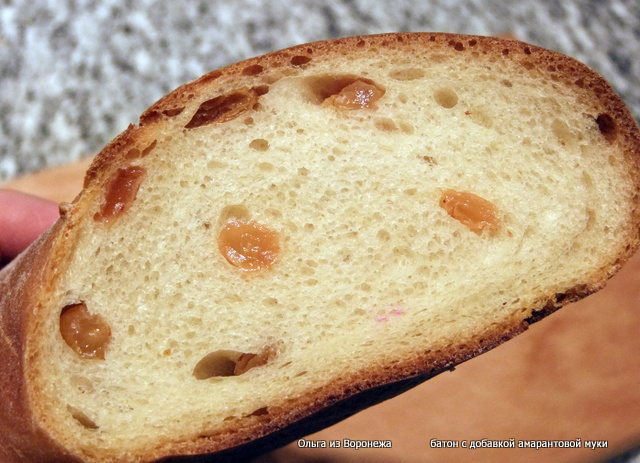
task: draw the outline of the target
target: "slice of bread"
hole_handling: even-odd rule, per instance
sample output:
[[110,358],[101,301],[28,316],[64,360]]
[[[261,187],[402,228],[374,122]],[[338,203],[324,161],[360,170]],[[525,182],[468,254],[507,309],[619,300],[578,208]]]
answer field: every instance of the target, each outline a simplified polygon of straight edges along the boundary
[[598,290],[638,247],[640,134],[631,114],[603,78],[571,58],[516,41],[445,34],[391,34],[308,44],[249,60],[209,74],[166,95],[100,153],[86,175],[84,189],[73,203],[61,205],[61,220],[0,274],[0,385],[0,455],[3,461],[143,462],[170,456],[219,452],[221,458],[286,442],[399,392],[503,342],[561,306]]

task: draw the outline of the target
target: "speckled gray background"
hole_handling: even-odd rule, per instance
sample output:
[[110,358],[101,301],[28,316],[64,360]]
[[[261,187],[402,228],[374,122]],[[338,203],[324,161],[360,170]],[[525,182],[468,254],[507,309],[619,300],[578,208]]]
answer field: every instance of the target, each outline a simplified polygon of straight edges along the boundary
[[[610,82],[627,103],[636,119],[640,121],[640,0],[531,1],[471,0],[396,0],[392,2],[377,0],[307,0],[303,1],[253,0],[192,1],[160,0],[2,0],[0,12],[0,182],[38,169],[69,162],[95,153],[130,123],[136,123],[140,113],[168,91],[206,72],[249,57],[304,42],[352,35],[399,31],[440,31],[487,35],[510,33],[525,41],[568,54],[590,65]],[[640,461],[636,450],[614,461]]]

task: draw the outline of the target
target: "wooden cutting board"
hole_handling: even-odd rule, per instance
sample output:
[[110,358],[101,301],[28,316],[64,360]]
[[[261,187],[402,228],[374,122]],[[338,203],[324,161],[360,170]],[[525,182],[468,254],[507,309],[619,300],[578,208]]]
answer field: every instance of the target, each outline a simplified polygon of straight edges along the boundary
[[[640,255],[629,262],[604,290],[557,312],[506,344],[433,379],[395,398],[366,410],[340,423],[306,438],[315,442],[316,447],[302,447],[296,442],[259,459],[259,463],[310,462],[450,462],[465,461],[556,462],[601,461],[640,445]],[[87,159],[78,163],[53,169],[15,180],[5,186],[43,196],[58,201],[71,201],[81,189],[83,175],[91,160]],[[391,448],[329,448],[331,441],[390,441]],[[579,438],[581,448],[518,448],[522,441],[572,441],[574,445]],[[513,439],[516,448],[468,448],[473,441],[481,445]],[[586,448],[586,441],[594,440],[607,447]],[[442,448],[455,444],[458,448]]]

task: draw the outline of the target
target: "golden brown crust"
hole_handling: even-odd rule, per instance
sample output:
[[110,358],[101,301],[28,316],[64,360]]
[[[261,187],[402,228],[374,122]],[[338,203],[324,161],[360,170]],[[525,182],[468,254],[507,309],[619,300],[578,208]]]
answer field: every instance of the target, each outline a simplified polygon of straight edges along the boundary
[[[86,175],[83,191],[66,215],[79,218],[87,204],[115,170],[137,152],[142,152],[154,141],[154,133],[176,118],[189,120],[201,102],[216,97],[235,85],[237,79],[259,80],[266,70],[276,68],[284,73],[295,73],[316,59],[326,59],[352,53],[367,53],[383,48],[406,50],[430,49],[445,53],[467,53],[470,59],[481,54],[496,62],[503,60],[518,63],[528,71],[575,86],[592,94],[596,123],[607,140],[619,146],[627,157],[628,169],[636,184],[640,186],[640,135],[633,117],[605,80],[584,65],[568,57],[518,41],[450,34],[412,34],[408,33],[349,38],[302,45],[238,63],[211,73],[168,94],[141,115],[139,125],[132,125],[106,147],[96,158]],[[562,294],[550,294],[536,305],[526,319],[510,318],[468,340],[465,344],[416,353],[402,363],[353,371],[338,383],[323,386],[289,401],[286,406],[269,408],[269,415],[256,414],[251,420],[244,420],[240,426],[230,422],[225,431],[190,441],[166,444],[132,458],[126,457],[127,461],[149,461],[169,456],[216,452],[245,444],[272,433],[281,433],[268,439],[273,443],[282,444],[303,434],[401,392],[409,385],[414,385],[489,350],[527,329],[528,325],[548,315],[562,306],[598,290],[634,252],[639,243],[640,195],[636,194],[634,216],[616,262],[599,272],[588,284],[564,290]],[[73,245],[73,220],[63,216],[54,227],[0,274],[0,358],[0,385],[2,392],[0,403],[0,456],[5,461],[77,461],[43,430],[38,412],[30,402],[28,376],[25,366],[29,353],[28,338],[38,320],[38,297],[46,297],[46,288],[64,265],[65,249]],[[261,446],[270,444],[259,440]]]
[[22,254],[0,273],[0,335],[0,355],[2,359],[0,363],[0,388],[2,396],[0,403],[0,454],[3,462],[40,461],[44,462],[65,461],[80,461],[73,457],[48,435],[34,418],[35,412],[29,398],[29,384],[28,373],[25,369],[25,360],[29,353],[29,344],[27,340],[33,330],[34,319],[32,315],[37,311],[38,301],[38,289],[45,285],[53,271],[52,252],[64,222],[59,221],[36,241],[27,251]]

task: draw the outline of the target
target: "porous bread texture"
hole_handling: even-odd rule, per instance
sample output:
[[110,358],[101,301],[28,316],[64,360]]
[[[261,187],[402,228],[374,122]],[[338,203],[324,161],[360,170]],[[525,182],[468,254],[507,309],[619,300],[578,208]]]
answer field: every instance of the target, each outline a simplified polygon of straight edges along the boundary
[[[182,450],[225,448],[228,430],[246,428],[266,430],[291,404],[311,410],[323,401],[317,391],[328,390],[337,396],[355,380],[423,373],[438,360],[451,363],[457,350],[471,356],[465,349],[521,325],[537,310],[559,306],[557,294],[584,295],[598,288],[637,244],[637,173],[631,148],[638,138],[608,93],[599,100],[592,89],[603,87],[600,78],[570,59],[515,42],[460,36],[396,35],[305,46],[214,73],[162,100],[100,156],[87,178],[87,190],[65,214],[68,257],[63,259],[53,292],[44,300],[30,363],[35,384],[30,396],[53,437],[87,461],[141,461]],[[273,268],[246,273],[228,263],[217,247],[221,228],[232,218],[250,219],[278,232],[281,248]],[[63,307],[81,302],[108,322],[113,336],[103,360],[81,358],[65,343],[58,328]],[[492,202],[500,212],[498,233],[475,233],[450,215],[438,204],[444,189],[470,192]],[[94,220],[117,167],[141,165],[147,173],[129,210],[108,225]],[[323,88],[354,76],[372,81],[385,92],[370,108],[347,110],[323,102]],[[258,353],[271,350],[267,363],[239,375],[196,379],[195,365],[212,352]],[[230,120],[185,129],[204,101],[257,88],[256,101]]]

